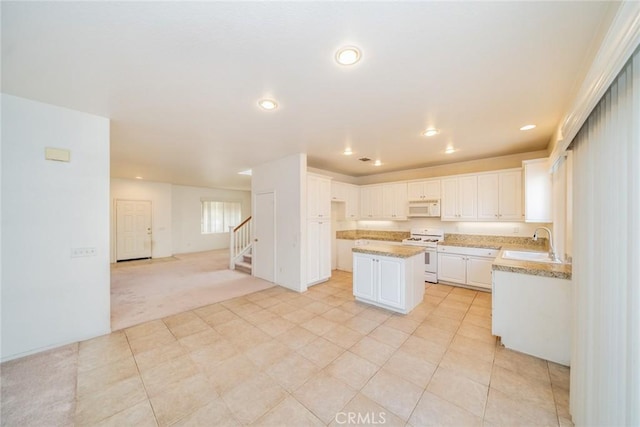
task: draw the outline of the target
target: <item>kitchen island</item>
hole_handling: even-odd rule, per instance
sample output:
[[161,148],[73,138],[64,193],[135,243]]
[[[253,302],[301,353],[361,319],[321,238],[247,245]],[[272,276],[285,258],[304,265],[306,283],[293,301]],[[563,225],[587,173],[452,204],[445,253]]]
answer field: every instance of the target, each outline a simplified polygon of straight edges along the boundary
[[377,244],[370,244],[353,247],[353,292],[356,300],[404,314],[408,313],[421,303],[424,296],[424,247]]

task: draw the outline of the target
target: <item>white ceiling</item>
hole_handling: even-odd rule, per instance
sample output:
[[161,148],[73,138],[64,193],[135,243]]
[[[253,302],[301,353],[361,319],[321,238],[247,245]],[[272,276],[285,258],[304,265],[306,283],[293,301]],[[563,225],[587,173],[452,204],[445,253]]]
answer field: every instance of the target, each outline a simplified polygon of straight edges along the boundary
[[[209,2],[101,2],[2,2],[2,92],[111,118],[111,176],[129,179],[139,175],[149,180],[201,186],[249,189],[250,179],[237,172],[292,153],[307,152],[309,166],[357,176],[544,149],[568,109],[618,4],[610,2]],[[333,62],[336,49],[349,43],[362,48],[363,60],[348,69]],[[272,113],[260,110],[255,102],[262,97],[274,97],[281,107]],[[357,161],[362,155],[383,161],[379,168]],[[441,134],[429,139],[420,135],[429,126],[440,128]],[[525,133],[518,129],[529,122],[539,126]],[[452,155],[443,154],[448,143],[459,150]],[[351,158],[340,154],[348,145],[355,153]]]

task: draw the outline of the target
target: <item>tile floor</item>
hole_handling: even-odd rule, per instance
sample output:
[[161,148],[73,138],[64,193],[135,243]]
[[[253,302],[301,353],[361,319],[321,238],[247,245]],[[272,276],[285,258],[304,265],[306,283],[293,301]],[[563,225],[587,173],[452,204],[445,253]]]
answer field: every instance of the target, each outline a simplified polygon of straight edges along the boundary
[[399,315],[353,301],[350,273],[335,271],[332,280],[300,294],[276,287],[140,325],[104,336],[2,365],[2,425],[153,426],[224,426],[228,425],[299,426],[311,425],[472,426],[572,425],[568,411],[569,368],[501,348],[490,332],[491,294],[440,285],[427,285],[424,302],[408,315]]

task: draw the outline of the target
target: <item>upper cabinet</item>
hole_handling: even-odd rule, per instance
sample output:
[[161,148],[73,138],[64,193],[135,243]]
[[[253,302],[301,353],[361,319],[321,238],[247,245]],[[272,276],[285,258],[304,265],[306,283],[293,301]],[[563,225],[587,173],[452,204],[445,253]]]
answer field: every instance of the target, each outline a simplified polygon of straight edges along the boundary
[[429,180],[427,181],[421,181],[407,182],[408,201],[414,202],[418,201],[436,200],[441,198],[441,180]]
[[478,205],[477,220],[504,221],[522,221],[522,172],[519,168],[518,170],[506,171],[497,173],[481,174],[477,176]]
[[369,186],[362,186],[360,189],[360,219],[366,220],[367,219],[381,219],[383,216],[383,185],[371,185]]
[[465,221],[477,219],[477,199],[478,183],[477,176],[463,176],[459,177],[454,177],[441,180],[441,219],[451,221]]
[[307,216],[311,219],[317,219],[330,218],[331,214],[331,180],[330,178],[308,173],[307,176]]
[[331,200],[333,201],[345,203],[345,219],[350,220],[357,220],[360,216],[359,208],[360,204],[360,190],[358,186],[350,184],[335,181],[331,181]]
[[552,223],[552,177],[549,171],[548,159],[540,159],[523,161],[525,187],[524,206],[524,218],[526,222],[548,223]]
[[387,219],[396,220],[406,220],[407,218],[408,203],[407,196],[407,183],[403,182],[402,183],[384,184],[383,187],[383,217]]

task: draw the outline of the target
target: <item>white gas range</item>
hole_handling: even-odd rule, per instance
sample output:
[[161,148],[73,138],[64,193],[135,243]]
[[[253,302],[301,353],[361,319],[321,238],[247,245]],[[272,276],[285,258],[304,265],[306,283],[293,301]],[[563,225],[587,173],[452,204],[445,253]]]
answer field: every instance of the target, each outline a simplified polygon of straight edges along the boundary
[[426,248],[425,253],[425,281],[433,283],[437,283],[437,248],[438,242],[444,241],[444,231],[440,229],[412,228],[410,237],[402,241],[403,245],[421,246]]

